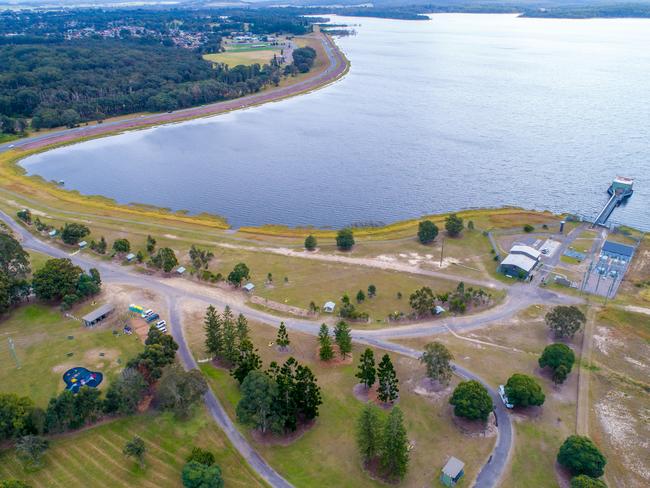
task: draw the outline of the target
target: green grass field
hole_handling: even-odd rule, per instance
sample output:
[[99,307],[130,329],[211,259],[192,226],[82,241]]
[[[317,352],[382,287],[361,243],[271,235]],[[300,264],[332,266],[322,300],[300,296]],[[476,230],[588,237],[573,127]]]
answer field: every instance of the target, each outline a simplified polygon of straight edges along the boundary
[[[217,464],[221,467],[226,486],[247,488],[266,486],[250,469],[228,442],[225,436],[208,416],[202,406],[193,418],[184,422],[176,420],[169,414],[147,413],[111,421],[86,430],[61,436],[52,440],[50,449],[45,454],[43,467],[35,472],[27,472],[11,448],[0,452],[0,479],[11,478],[22,479],[35,488],[129,487],[134,486],[151,488],[180,486],[181,470],[192,447],[199,446],[211,450],[215,455]],[[126,441],[135,435],[140,435],[146,442],[145,468],[141,469],[134,461],[123,456],[122,449]]]
[[[354,435],[356,421],[363,404],[353,396],[352,389],[355,384],[356,360],[353,364],[337,365],[324,364],[317,360],[315,338],[290,331],[292,355],[302,363],[312,368],[322,389],[324,403],[320,409],[320,415],[315,426],[300,438],[287,446],[269,446],[255,442],[246,428],[242,426],[241,430],[265,459],[291,482],[297,486],[308,487],[335,486],[339,487],[384,486],[384,484],[373,480],[363,471],[356,447]],[[466,461],[467,481],[462,486],[467,486],[485,461],[493,445],[494,438],[480,438],[464,436],[453,423],[451,411],[445,399],[428,399],[413,392],[413,387],[425,373],[417,361],[393,355],[392,359],[396,367],[400,381],[400,407],[404,410],[409,438],[414,442],[408,476],[399,486],[417,487],[432,486],[448,456],[455,455]],[[203,364],[202,369],[230,416],[235,417],[235,407],[240,395],[238,387],[227,371],[218,369],[209,364]],[[267,344],[275,338],[276,329],[259,324],[251,324],[253,339],[267,367],[271,360],[284,361],[290,354],[278,352]],[[185,318],[186,334],[196,356],[200,358],[204,357],[200,322]],[[356,346],[353,353],[357,359],[362,349]],[[375,356],[380,357],[380,351],[375,351]]]
[[[99,387],[103,389],[122,369],[127,360],[141,351],[143,345],[136,336],[113,335],[111,327],[103,326],[92,328],[85,328],[77,321],[63,317],[58,308],[33,304],[20,307],[0,322],[0,383],[2,392],[10,392],[31,397],[38,406],[46,407],[49,398],[63,390],[62,374],[72,366],[81,366],[104,373],[104,381]],[[20,364],[19,370],[9,347],[9,337],[14,341],[16,355]],[[85,304],[80,311],[88,310],[93,305]],[[66,356],[70,352],[74,354],[70,357]]]
[[280,49],[267,47],[261,48],[237,49],[229,49],[225,52],[203,55],[204,59],[217,63],[224,63],[229,66],[232,67],[240,65],[251,65],[256,63],[261,65],[270,63],[274,55],[280,55]]

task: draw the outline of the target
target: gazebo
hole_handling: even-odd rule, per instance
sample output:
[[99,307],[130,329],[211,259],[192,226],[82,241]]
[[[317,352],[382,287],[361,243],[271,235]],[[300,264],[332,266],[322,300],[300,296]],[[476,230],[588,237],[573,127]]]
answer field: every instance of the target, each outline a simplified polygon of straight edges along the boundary
[[452,487],[456,485],[460,479],[464,476],[464,463],[458,459],[452,456],[449,459],[443,468],[441,473],[440,480],[444,485],[448,487]]

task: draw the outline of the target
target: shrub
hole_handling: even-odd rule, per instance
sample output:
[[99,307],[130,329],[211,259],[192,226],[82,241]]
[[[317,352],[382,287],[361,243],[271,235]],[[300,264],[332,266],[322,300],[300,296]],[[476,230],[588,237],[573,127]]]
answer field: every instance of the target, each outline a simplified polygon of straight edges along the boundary
[[533,406],[539,406],[543,404],[545,400],[545,396],[540,386],[536,380],[528,375],[520,374],[513,374],[508,380],[505,386],[505,392],[509,402],[516,406],[524,407]]
[[354,246],[355,242],[352,230],[348,228],[340,230],[337,234],[336,241],[337,247],[341,250],[350,250]]
[[573,476],[586,475],[593,478],[597,478],[603,475],[605,466],[607,461],[597,447],[588,437],[584,436],[573,435],[568,437],[560,448],[557,457],[557,462],[568,469]]

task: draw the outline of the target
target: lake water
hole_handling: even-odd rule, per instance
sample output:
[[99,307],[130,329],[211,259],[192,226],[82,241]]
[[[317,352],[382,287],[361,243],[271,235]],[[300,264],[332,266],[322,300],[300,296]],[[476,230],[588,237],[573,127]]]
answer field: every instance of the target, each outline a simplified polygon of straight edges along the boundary
[[604,192],[616,174],[635,178],[635,193],[627,205],[614,211],[612,218],[650,231],[650,19],[574,20],[525,19],[510,15],[434,15],[431,21],[414,22],[359,18],[334,20],[357,24],[358,35],[337,41],[353,65],[347,77],[314,93],[244,111],[95,140],[30,157],[23,163],[29,173],[67,182],[65,186],[89,194],[103,194],[123,203],[136,202],[225,216],[233,226],[273,223],[338,227],[359,222],[386,222],[464,208],[509,205],[595,215],[608,198]]

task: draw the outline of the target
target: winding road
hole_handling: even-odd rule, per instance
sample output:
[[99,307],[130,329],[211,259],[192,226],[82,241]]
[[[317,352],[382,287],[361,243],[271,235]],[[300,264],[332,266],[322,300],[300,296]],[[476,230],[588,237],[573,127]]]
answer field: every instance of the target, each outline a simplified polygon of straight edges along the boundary
[[[183,335],[182,317],[177,304],[184,299],[191,299],[222,307],[228,305],[237,313],[244,313],[249,319],[277,327],[280,317],[249,307],[237,300],[214,296],[209,287],[198,286],[190,291],[174,286],[174,282],[181,278],[169,279],[135,273],[121,266],[97,260],[83,253],[70,254],[65,250],[38,238],[6,214],[0,211],[0,217],[20,238],[25,249],[56,257],[70,258],[74,263],[86,269],[93,267],[99,269],[103,282],[128,285],[151,290],[165,298],[169,308],[172,334],[179,345],[178,353],[185,368],[196,368],[197,364]],[[561,304],[575,303],[577,299],[556,294],[529,284],[518,284],[510,287],[508,295],[502,304],[477,315],[433,320],[407,326],[400,326],[374,330],[353,329],[352,336],[355,341],[414,358],[418,358],[422,352],[389,341],[388,339],[428,336],[445,332],[449,328],[456,331],[468,331],[511,317],[521,310],[538,303]],[[512,445],[513,428],[510,416],[494,389],[478,375],[455,364],[455,372],[464,378],[477,380],[486,386],[494,402],[498,431],[498,438],[491,456],[478,475],[475,486],[487,488],[497,486],[507,464]],[[254,449],[241,434],[211,390],[205,395],[205,403],[212,416],[235,447],[257,473],[273,487],[287,488],[293,486],[271,467]],[[320,323],[301,319],[283,318],[288,328],[317,336]]]

